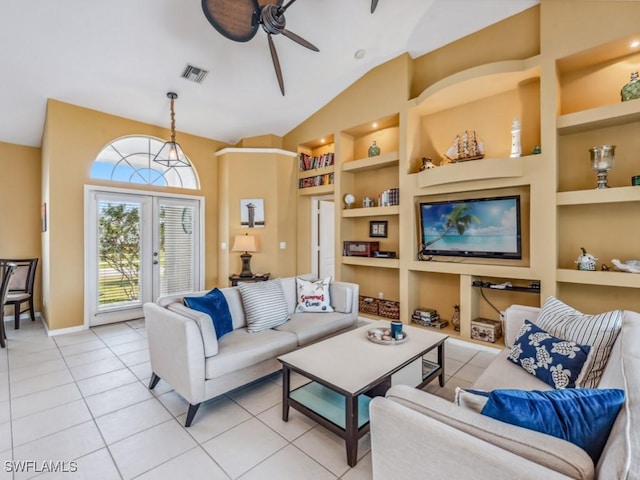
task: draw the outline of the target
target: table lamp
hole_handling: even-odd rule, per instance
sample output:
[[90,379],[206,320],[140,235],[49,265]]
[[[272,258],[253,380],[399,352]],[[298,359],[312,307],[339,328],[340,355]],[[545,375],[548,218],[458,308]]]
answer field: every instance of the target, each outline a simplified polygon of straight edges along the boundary
[[247,252],[254,252],[258,251],[256,237],[247,234],[235,236],[234,243],[232,249],[235,252],[245,252],[240,256],[242,260],[242,271],[239,276],[242,277],[252,277],[253,275],[250,264],[251,258],[252,256]]

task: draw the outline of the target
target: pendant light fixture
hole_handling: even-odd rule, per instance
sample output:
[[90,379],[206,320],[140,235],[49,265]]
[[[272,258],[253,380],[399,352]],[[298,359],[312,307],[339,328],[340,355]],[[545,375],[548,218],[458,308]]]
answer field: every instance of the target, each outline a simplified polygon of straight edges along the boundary
[[184,153],[181,147],[175,140],[175,123],[174,100],[178,98],[177,94],[173,92],[168,92],[166,96],[170,99],[171,121],[171,140],[165,143],[154,158],[153,161],[158,163],[166,167],[179,167],[190,166],[190,162]]

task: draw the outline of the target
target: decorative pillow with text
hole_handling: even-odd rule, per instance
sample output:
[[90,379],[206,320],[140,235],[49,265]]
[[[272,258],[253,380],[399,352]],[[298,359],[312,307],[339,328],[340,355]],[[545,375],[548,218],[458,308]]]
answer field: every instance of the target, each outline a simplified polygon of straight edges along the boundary
[[297,301],[296,312],[308,312],[325,313],[334,311],[330,304],[329,288],[331,276],[324,279],[313,281],[307,281],[296,277]]

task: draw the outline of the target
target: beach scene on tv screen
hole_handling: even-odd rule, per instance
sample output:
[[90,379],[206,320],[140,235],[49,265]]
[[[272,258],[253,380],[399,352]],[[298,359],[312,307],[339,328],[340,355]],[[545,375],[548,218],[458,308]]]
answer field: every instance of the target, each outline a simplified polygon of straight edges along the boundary
[[423,241],[424,251],[487,252],[517,254],[519,250],[518,245],[518,215],[516,199],[511,198],[480,201],[421,204],[421,210]]

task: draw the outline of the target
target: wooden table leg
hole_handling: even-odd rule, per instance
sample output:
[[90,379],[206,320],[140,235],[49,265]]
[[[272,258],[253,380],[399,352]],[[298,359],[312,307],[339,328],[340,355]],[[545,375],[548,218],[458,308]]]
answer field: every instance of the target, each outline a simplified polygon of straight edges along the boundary
[[285,365],[283,365],[283,371],[282,369],[283,379],[283,386],[282,409],[282,417],[283,421],[287,422],[289,414],[289,405],[290,383],[290,372],[289,368]]
[[346,424],[345,422],[346,432],[345,439],[347,455],[347,462],[350,467],[354,467],[357,462],[358,436],[358,397],[349,395],[345,398],[346,404]]
[[444,387],[445,383],[445,353],[444,355],[445,342],[442,342],[438,347],[438,363],[442,369],[440,374],[438,378],[439,378],[439,383],[440,387]]

